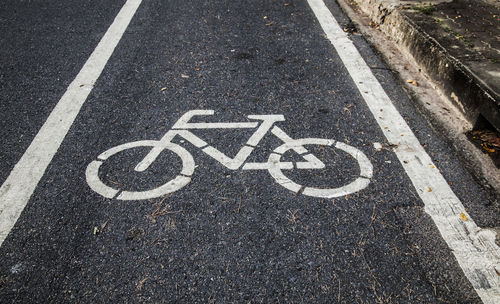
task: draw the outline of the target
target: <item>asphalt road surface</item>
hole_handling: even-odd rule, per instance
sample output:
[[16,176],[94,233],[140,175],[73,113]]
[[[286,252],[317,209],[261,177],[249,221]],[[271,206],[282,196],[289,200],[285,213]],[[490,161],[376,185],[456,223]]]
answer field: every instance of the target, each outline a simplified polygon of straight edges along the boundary
[[0,138],[0,298],[2,303],[133,303],[137,302],[172,303],[494,303],[500,299],[499,252],[489,228],[500,226],[500,218],[487,207],[491,202],[414,107],[394,76],[350,23],[334,1],[303,0],[209,1],[179,0],[37,1],[5,0],[0,9]]

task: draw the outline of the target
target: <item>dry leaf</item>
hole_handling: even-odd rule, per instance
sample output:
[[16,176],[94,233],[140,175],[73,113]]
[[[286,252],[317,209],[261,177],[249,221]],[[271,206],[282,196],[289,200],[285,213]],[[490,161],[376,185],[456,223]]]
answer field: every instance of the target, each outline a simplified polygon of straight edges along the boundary
[[500,148],[500,138],[494,135],[486,135],[485,133],[485,137],[484,135],[483,140],[487,141],[489,145],[495,146],[499,148]]
[[486,130],[482,131],[474,131],[470,134],[472,134],[474,139],[478,138],[489,145],[495,147],[500,148],[500,135],[494,132]]
[[165,86],[163,89],[162,87],[160,91],[162,92],[167,90],[167,88]]
[[265,24],[266,26],[270,26],[274,23],[272,22]]
[[181,74],[181,78],[187,78],[185,79],[190,78],[190,76],[183,74]]
[[417,81],[413,79],[407,79],[407,81],[405,82],[410,83],[414,85],[417,86],[419,85]]
[[495,150],[490,148],[484,143],[480,146],[482,146],[484,150],[490,153],[494,153],[495,151]]
[[350,112],[350,108],[353,107],[353,104],[350,104],[342,109],[345,111],[346,111]]
[[462,212],[461,214],[460,212],[460,219],[464,221],[467,221],[468,219],[466,215]]
[[136,286],[137,291],[141,291],[145,283],[148,279],[149,278],[145,278],[143,279],[138,283],[137,288]]
[[427,192],[431,192],[432,190],[429,186],[427,189]]
[[105,223],[101,225],[101,227],[100,231],[103,232],[105,227],[106,227],[109,221],[110,220],[106,220],[106,222]]

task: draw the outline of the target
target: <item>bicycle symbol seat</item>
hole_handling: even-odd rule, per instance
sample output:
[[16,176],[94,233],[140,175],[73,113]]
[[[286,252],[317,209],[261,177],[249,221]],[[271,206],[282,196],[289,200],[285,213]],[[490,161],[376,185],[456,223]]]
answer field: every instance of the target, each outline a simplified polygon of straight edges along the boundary
[[[172,141],[176,136],[180,136],[226,167],[231,170],[267,170],[278,184],[293,192],[313,197],[328,198],[343,196],[359,191],[367,187],[372,176],[373,166],[364,153],[358,149],[344,143],[329,139],[315,138],[309,138],[293,139],[282,130],[274,124],[285,119],[283,115],[247,115],[251,122],[207,122],[195,123],[189,121],[195,116],[205,116],[214,114],[214,110],[192,110],[185,113],[160,140],[144,140],[125,143],[109,149],[101,154],[86,167],[86,180],[92,190],[107,198],[115,198],[119,200],[137,200],[155,198],[177,191],[189,184],[196,166],[192,155],[186,149]],[[137,165],[134,170],[140,172],[147,170],[163,151],[168,150],[178,155],[182,162],[182,169],[175,178],[156,188],[144,191],[127,191],[123,189],[116,189],[105,184],[99,177],[99,169],[104,162],[112,156],[123,151],[137,147],[150,147],[150,151]],[[325,169],[325,164],[306,149],[304,145],[312,145],[329,146],[343,151],[350,155],[359,165],[359,176],[348,184],[335,188],[324,188],[306,187],[294,182],[284,175],[283,170],[289,170],[294,169],[294,163],[281,161],[282,154],[292,149],[305,160],[295,164],[295,169]],[[234,158],[230,158],[188,130],[197,129],[251,129],[257,128],[246,143],[239,151]],[[245,162],[269,130],[284,143],[273,150],[265,163]]]

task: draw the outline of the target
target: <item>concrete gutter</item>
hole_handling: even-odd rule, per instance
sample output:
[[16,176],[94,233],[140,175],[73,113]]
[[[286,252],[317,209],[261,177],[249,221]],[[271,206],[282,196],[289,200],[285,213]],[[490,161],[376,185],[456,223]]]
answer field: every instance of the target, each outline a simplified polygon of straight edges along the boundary
[[438,8],[440,4],[453,2],[449,0],[441,1],[423,1],[369,0],[356,0],[356,4],[382,31],[401,47],[411,54],[422,69],[439,87],[450,99],[473,126],[483,117],[500,132],[500,62],[483,58],[480,53],[467,45],[467,41],[451,37],[447,30],[451,31],[446,25],[436,26],[437,18],[422,13],[410,8],[417,7],[423,7],[433,5]]
[[[447,42],[442,38],[451,36],[441,27],[436,25],[436,21],[429,16],[410,9],[415,5],[431,5],[447,4],[452,1],[425,1],[373,0],[336,0],[363,34],[381,53],[385,60],[399,75],[407,90],[418,107],[427,117],[435,129],[444,136],[466,168],[485,189],[489,195],[494,209],[500,212],[500,171],[491,159],[473,144],[466,135],[480,120],[486,120],[498,130],[500,126],[498,88],[500,82],[498,77],[486,77],[486,71],[500,71],[499,63],[485,60],[485,54],[461,45],[465,41],[454,38]],[[406,79],[418,79],[419,86],[406,83]],[[430,32],[431,25],[436,32]]]

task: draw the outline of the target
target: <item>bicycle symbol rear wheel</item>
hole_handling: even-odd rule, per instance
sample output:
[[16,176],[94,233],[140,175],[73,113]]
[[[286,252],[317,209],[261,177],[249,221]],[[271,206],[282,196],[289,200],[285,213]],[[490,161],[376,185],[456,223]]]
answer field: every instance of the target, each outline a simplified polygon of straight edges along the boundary
[[[185,148],[173,143],[164,144],[154,140],[144,140],[142,141],[137,141],[124,144],[111,148],[99,155],[97,160],[92,161],[87,167],[86,172],[86,179],[88,184],[92,190],[107,198],[115,198],[121,200],[139,200],[159,197],[176,191],[187,185],[191,181],[191,177],[194,171],[195,165],[192,155]],[[99,169],[104,162],[110,157],[125,150],[140,147],[158,147],[160,144],[163,149],[169,150],[179,156],[182,162],[182,170],[175,178],[160,186],[150,190],[144,191],[125,191],[122,189],[115,189],[105,184],[99,177]]]
[[[268,171],[277,183],[289,190],[297,193],[302,190],[302,194],[308,196],[326,198],[331,198],[343,196],[351,194],[366,188],[370,182],[372,176],[373,168],[371,163],[364,153],[358,149],[341,142],[336,142],[333,140],[317,138],[303,138],[289,141],[278,147],[270,155],[268,161],[270,164]],[[284,153],[291,149],[304,149],[303,145],[311,145],[330,146],[343,151],[350,155],[358,163],[360,171],[359,176],[353,181],[346,185],[335,188],[327,188],[305,187],[296,183],[283,174],[280,164],[280,159]],[[297,163],[297,169],[321,169],[318,165],[307,166],[309,163],[305,162],[303,163]],[[320,161],[322,166],[324,164]]]

